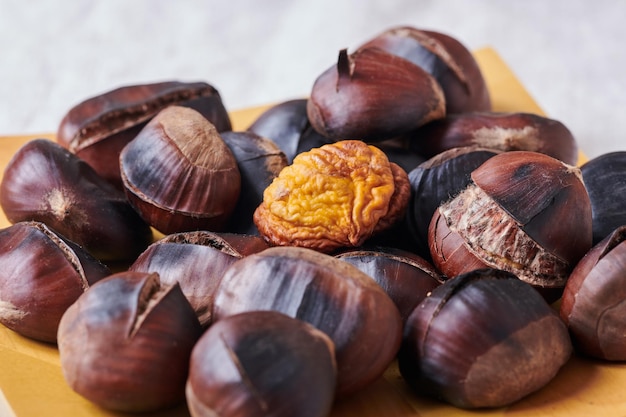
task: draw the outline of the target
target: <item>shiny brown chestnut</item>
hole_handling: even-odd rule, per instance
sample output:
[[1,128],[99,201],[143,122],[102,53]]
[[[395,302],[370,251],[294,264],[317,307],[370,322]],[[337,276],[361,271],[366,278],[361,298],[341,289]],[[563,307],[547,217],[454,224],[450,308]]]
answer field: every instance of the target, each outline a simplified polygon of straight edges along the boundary
[[94,258],[81,247],[58,234],[41,222],[20,222],[0,230],[0,307],[0,323],[26,337],[45,342],[56,342],[58,326],[64,312],[81,294],[98,281],[112,273],[106,266]]
[[399,347],[402,329],[402,322],[398,309],[390,298],[374,280],[349,263],[311,249],[284,246],[270,248],[237,261],[226,270],[216,294],[214,304],[213,319],[217,321],[234,314],[256,310],[274,310],[307,322],[329,335],[335,345],[338,372],[337,395],[342,396],[355,392],[380,377],[395,356]]
[[411,186],[411,195],[405,218],[406,227],[409,231],[415,244],[414,251],[427,260],[431,259],[428,243],[428,231],[431,219],[439,206],[462,191],[471,181],[470,173],[500,151],[471,146],[469,147],[455,148],[443,152],[433,157],[416,167],[408,173]]
[[529,285],[507,272],[490,269],[472,271],[453,278],[434,290],[412,313],[406,326],[398,362],[401,374],[410,387],[418,393],[432,396],[461,408],[482,408],[507,406],[540,389],[550,382],[572,355],[572,345],[565,325],[548,303]]
[[397,306],[404,323],[413,310],[427,295],[444,281],[441,276],[430,263],[414,253],[395,248],[385,247],[375,247],[373,248],[362,248],[350,250],[336,254],[335,257],[353,265],[372,278],[379,284]]
[[218,91],[206,82],[165,81],[156,83],[123,86],[86,99],[77,104],[66,113],[60,123],[57,134],[57,141],[89,164],[101,176],[114,184],[121,189],[122,185],[119,170],[119,154],[124,146],[137,135],[147,122],[161,110],[172,105],[181,105],[197,110],[221,131],[231,130],[231,123]]
[[237,164],[241,179],[241,188],[238,199],[225,229],[229,232],[234,233],[253,235],[259,235],[258,229],[253,221],[253,213],[263,200],[263,193],[265,189],[287,164],[287,158],[280,148],[270,139],[263,137],[251,132],[222,132],[221,137],[232,152]]
[[441,205],[435,213],[429,227],[429,243],[434,265],[443,273],[450,277],[486,266],[509,271],[543,292],[547,298],[556,299],[560,295],[572,269],[591,247],[592,236],[591,225],[591,206],[587,192],[581,178],[580,169],[541,153],[521,151],[510,151],[493,156],[471,173],[472,182],[454,198]]
[[581,167],[582,176],[591,201],[593,229],[593,241],[595,245],[612,233],[617,228],[626,224],[626,151],[617,151],[600,155],[584,163]]
[[177,233],[168,235],[150,245],[129,267],[130,271],[158,273],[162,284],[172,285],[178,283],[183,293],[190,303],[203,327],[208,327],[211,323],[211,316],[214,294],[225,270],[233,263],[243,256],[219,235],[206,231],[194,231]]
[[339,140],[356,138],[369,142],[386,140],[413,130],[428,122],[445,116],[445,101],[443,91],[435,79],[420,67],[404,59],[377,48],[365,48],[350,54],[345,49],[340,51],[337,64],[324,71],[315,81],[307,105],[307,112],[311,125],[324,136]]
[[536,114],[519,112],[474,112],[468,113],[448,115],[444,118],[433,121],[411,133],[410,142],[411,148],[428,159],[448,149],[465,146],[476,146],[506,151],[520,150],[537,152],[546,154],[574,166],[578,160],[578,147],[572,132],[560,121]]
[[224,227],[235,206],[240,193],[241,177],[233,154],[213,125],[195,110],[178,106],[171,106],[158,113],[134,139],[125,146],[120,155],[120,169],[125,192],[130,202],[146,222],[164,234],[195,230],[220,230]]
[[101,280],[80,296],[76,302],[66,311],[61,320],[58,333],[58,346],[63,376],[70,387],[78,394],[105,409],[124,412],[152,412],[176,405],[184,401],[191,351],[202,333],[202,329],[191,307],[177,284],[162,286],[157,273],[121,272]]
[[18,150],[5,169],[0,188],[0,204],[9,221],[13,223],[24,221],[40,221],[70,240],[82,246],[95,257],[102,261],[127,261],[133,259],[151,243],[153,236],[150,228],[131,206],[123,193],[101,177],[85,162],[56,143],[45,139],[36,139],[27,143]]
[[403,58],[421,67],[434,77],[442,87],[445,96],[446,114],[491,110],[491,102],[486,83],[479,66],[472,54],[458,39],[440,32],[424,30],[408,26],[399,26],[386,30],[360,46],[358,49],[374,47],[379,48]]
[[575,347],[578,351],[591,356],[612,361],[626,361],[626,225],[622,225],[593,247],[577,265],[570,277],[564,290],[560,308],[561,317],[568,326]]
[[302,321],[274,311],[259,311],[242,313],[223,318],[207,330],[193,349],[190,362],[190,371],[186,387],[186,399],[192,417],[220,416],[225,417],[288,416],[311,417],[325,417],[330,413],[334,397],[336,382],[336,368],[333,343],[325,333]]

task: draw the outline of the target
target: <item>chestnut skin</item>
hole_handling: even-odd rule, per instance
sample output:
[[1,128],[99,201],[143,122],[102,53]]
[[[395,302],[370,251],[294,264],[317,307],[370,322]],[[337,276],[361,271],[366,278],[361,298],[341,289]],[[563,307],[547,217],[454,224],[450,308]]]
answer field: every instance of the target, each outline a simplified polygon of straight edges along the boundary
[[196,315],[177,284],[162,286],[157,273],[121,272],[109,276],[95,284],[67,309],[60,322],[58,333],[58,346],[63,376],[70,387],[80,395],[105,409],[122,412],[153,412],[177,405],[183,401],[191,351],[203,332]]
[[286,417],[326,417],[331,410],[336,386],[336,366],[334,356],[334,345],[328,336],[307,323],[274,311],[256,311],[242,313],[223,318],[206,331],[193,349],[190,362],[190,371],[186,386],[186,399],[192,417],[220,416],[225,417],[263,416]]

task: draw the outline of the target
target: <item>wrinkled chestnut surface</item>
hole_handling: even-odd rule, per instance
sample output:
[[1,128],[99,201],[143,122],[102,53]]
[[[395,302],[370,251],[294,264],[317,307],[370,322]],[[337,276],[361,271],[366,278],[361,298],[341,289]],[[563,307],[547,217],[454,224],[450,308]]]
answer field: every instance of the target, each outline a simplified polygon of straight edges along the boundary
[[19,222],[0,231],[0,323],[26,337],[46,342],[56,342],[58,326],[64,312],[91,285],[110,274],[110,270],[75,243],[68,241],[40,222]]
[[158,83],[124,86],[87,99],[72,107],[63,118],[57,131],[57,141],[89,164],[101,176],[121,188],[121,180],[119,170],[119,154],[124,146],[137,135],[149,120],[161,110],[172,105],[181,105],[195,109],[215,125],[219,132],[231,129],[230,119],[217,90],[212,86],[204,82],[191,82],[167,81]]
[[555,312],[532,287],[507,272],[488,269],[473,271],[450,280],[434,290],[412,313],[405,328],[402,346],[399,356],[399,368],[404,379],[418,393],[430,395],[462,408],[502,407],[510,404],[543,387],[555,376],[571,355],[572,347],[566,327]]
[[503,151],[529,151],[543,153],[571,165],[575,165],[578,160],[578,147],[576,141],[571,132],[564,124],[559,121],[535,114],[515,112],[509,113],[485,112],[474,112],[448,115],[444,118],[436,120],[418,129],[411,134],[410,145],[416,152],[428,158],[432,157],[448,149],[465,146],[476,146]]
[[126,412],[152,412],[176,405],[184,400],[184,392],[192,348],[200,337],[202,330],[193,310],[177,285],[161,285],[157,273],[122,272],[110,276],[96,283],[70,306],[61,319],[58,335],[58,343],[62,372],[67,383],[77,393],[105,409]]
[[346,395],[364,387],[381,375],[395,356],[400,342],[402,322],[397,307],[382,289],[373,279],[346,262],[310,249],[293,247],[274,247],[235,262],[225,273],[215,296],[213,318],[218,322],[225,317],[242,312],[258,310],[271,310],[281,312],[309,323],[326,333],[335,344],[338,373],[338,395]]
[[194,110],[178,106],[172,106],[160,112],[122,151],[120,157],[121,174],[125,190],[129,200],[149,225],[165,234],[194,230],[219,230],[223,228],[236,204],[240,192],[241,178],[234,156],[212,124]]
[[429,31],[407,26],[402,26],[389,29],[376,36],[362,45],[357,49],[378,48],[403,58],[422,68],[434,77],[441,86],[444,93],[447,114],[491,110],[491,102],[488,90],[480,69],[471,52],[460,42],[456,38],[440,32]]
[[274,311],[257,311],[234,315],[222,319],[207,330],[198,342],[192,353],[186,391],[187,402],[192,416],[276,416],[323,417],[329,414],[334,396],[336,381],[336,370],[333,343],[324,333],[301,321]]
[[45,139],[36,139],[27,143],[18,150],[5,169],[0,188],[0,205],[11,223],[34,220],[44,223],[68,239],[82,246],[94,256],[103,261],[126,261],[134,258],[152,242],[152,231],[131,206],[123,193],[101,177],[87,164],[78,157],[56,143]]
[[386,52],[378,48],[365,48],[350,54],[345,50],[340,51],[337,64],[324,71],[315,81],[307,105],[307,112],[311,125],[324,136],[339,140],[356,138],[366,141],[382,141],[416,129],[422,125],[445,115],[445,101],[443,91],[435,79],[420,67],[404,59]]
[[577,350],[585,354],[612,361],[626,361],[626,226],[621,226],[593,247],[577,265],[572,273],[564,290],[560,308],[561,317],[568,326]]
[[264,192],[263,201],[254,214],[254,221],[261,235],[273,244],[301,246],[327,252],[343,247],[359,246],[373,234],[388,228],[403,216],[408,201],[409,191],[407,174],[395,164],[390,163],[383,152],[358,140],[336,142],[301,154],[294,159],[294,163],[284,168]]

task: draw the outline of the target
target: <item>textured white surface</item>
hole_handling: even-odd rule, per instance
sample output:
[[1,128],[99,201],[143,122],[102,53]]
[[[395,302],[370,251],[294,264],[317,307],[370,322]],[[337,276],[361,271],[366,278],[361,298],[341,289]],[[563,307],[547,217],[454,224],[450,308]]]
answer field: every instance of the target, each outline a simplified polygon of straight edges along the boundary
[[234,109],[307,95],[317,75],[334,62],[339,48],[352,48],[389,27],[403,24],[449,33],[471,49],[490,45],[497,50],[548,115],[565,123],[575,135],[581,148],[590,156],[616,150],[626,150],[624,134],[626,130],[626,48],[622,45],[626,35],[626,2],[610,0],[529,0],[523,1],[471,0],[231,0],[227,1],[109,0],[103,1],[1,0],[0,5],[0,50],[3,54],[0,69],[0,134],[55,132],[62,115],[79,101],[122,85],[172,79],[209,82],[219,90],[228,109]]

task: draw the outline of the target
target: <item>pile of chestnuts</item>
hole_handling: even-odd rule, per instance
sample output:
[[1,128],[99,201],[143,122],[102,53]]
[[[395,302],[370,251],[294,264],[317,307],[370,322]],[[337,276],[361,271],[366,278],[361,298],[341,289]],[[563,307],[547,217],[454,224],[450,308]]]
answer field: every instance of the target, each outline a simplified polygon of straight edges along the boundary
[[[578,149],[573,135],[562,123],[537,114],[493,112],[485,79],[471,53],[457,40],[442,33],[398,26],[379,34],[352,51],[340,50],[336,62],[313,80],[310,97],[286,101],[268,109],[244,131],[234,131],[217,89],[205,82],[169,82],[121,87],[76,104],[60,122],[56,141],[36,139],[23,146],[6,166],[0,185],[0,206],[12,225],[0,231],[0,323],[26,337],[58,345],[63,375],[73,391],[103,408],[123,412],[153,412],[186,403],[192,416],[327,416],[335,403],[369,386],[397,360],[401,376],[416,394],[468,409],[505,407],[545,387],[575,353],[605,360],[626,361],[626,151],[604,155],[577,167]],[[298,184],[316,180],[315,226],[307,230],[310,247],[275,243],[254,212],[267,200],[266,191],[284,169],[309,157]],[[384,161],[380,177],[368,177],[367,163],[327,176],[315,177],[317,166],[345,169],[316,150],[347,140],[362,141]],[[342,227],[359,234],[358,244],[321,251],[315,241],[337,226],[323,215],[330,206],[351,209]],[[283,233],[304,234],[294,224],[311,214],[295,205],[281,215]],[[373,217],[385,227],[356,221],[384,191],[390,198]],[[332,176],[344,187],[341,204],[324,194]],[[295,190],[273,184],[273,199],[288,199]],[[350,159],[354,145],[335,152]],[[354,173],[367,187],[348,181]]]

